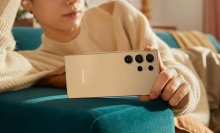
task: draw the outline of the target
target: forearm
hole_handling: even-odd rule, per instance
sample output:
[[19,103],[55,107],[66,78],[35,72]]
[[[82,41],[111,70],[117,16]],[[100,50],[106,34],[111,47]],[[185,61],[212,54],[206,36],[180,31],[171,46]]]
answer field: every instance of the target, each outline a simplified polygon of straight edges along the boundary
[[[15,46],[15,42],[13,37],[11,33],[11,31],[15,18],[17,11],[19,7],[20,3],[21,0],[0,0],[0,54],[3,52],[13,50]],[[1,57],[3,55],[0,55]]]
[[14,90],[30,87],[37,79],[41,77],[46,74],[42,73],[36,74],[36,71],[32,66],[28,59],[24,57],[20,54],[14,51],[13,51],[16,45],[16,43],[13,36],[11,32],[15,17],[19,7],[21,0],[0,0],[0,93],[9,91]]
[[10,33],[16,16],[16,14],[18,10],[21,0],[1,0],[0,3],[0,31],[3,33]]

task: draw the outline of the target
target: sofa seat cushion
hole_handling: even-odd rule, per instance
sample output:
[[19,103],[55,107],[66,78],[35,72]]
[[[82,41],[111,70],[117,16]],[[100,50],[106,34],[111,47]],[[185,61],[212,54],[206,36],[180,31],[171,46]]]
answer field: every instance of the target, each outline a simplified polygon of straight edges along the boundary
[[137,96],[123,97],[109,97],[95,98],[73,99],[67,99],[67,91],[63,89],[51,88],[30,88],[22,90],[0,94],[0,133],[41,133],[45,132],[62,133],[130,133],[128,132],[137,133],[156,133],[163,132],[174,133],[175,131],[172,110],[168,103],[160,99],[148,102],[141,102]]

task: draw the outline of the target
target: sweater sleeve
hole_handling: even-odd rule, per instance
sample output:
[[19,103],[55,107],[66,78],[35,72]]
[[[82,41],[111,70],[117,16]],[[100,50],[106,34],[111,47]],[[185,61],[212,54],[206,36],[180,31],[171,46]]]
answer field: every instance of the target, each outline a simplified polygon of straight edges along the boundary
[[[176,116],[181,115],[192,112],[196,107],[200,99],[200,92],[199,83],[194,74],[186,67],[180,63],[176,61],[168,45],[164,42],[153,32],[147,19],[143,14],[130,4],[126,2],[121,0],[117,0],[115,3],[115,9],[113,14],[114,20],[114,25],[116,32],[116,38],[119,44],[118,50],[143,50],[143,47],[148,44],[153,44],[159,51],[161,55],[162,60],[164,64],[167,68],[174,68],[178,73],[183,75],[186,80],[191,86],[191,91],[190,100],[186,107],[185,106],[184,110],[178,111],[174,111],[174,115]],[[123,34],[119,34],[119,32],[124,32]],[[129,44],[131,45],[126,45]]]
[[6,53],[6,52],[11,51],[15,48],[15,42],[11,33],[11,31],[14,21],[17,11],[19,7],[20,1],[22,0],[1,0],[0,3],[0,37],[0,47],[1,57],[0,55],[1,63],[0,61],[1,65],[2,68],[2,63],[5,59],[3,55],[7,54]]
[[36,61],[34,63],[30,63],[30,61],[26,58],[17,52],[13,51],[16,45],[16,43],[11,32],[12,27],[15,19],[16,14],[20,5],[21,0],[0,0],[0,93],[10,91],[22,89],[30,87],[47,74],[50,72],[48,71],[41,72],[38,70],[33,68],[33,64],[37,64]]

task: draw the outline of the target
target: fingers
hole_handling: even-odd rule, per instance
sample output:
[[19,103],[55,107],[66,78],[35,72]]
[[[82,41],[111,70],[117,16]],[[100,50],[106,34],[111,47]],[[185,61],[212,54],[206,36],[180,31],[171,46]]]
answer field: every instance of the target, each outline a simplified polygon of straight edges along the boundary
[[180,101],[181,100],[188,94],[189,94],[191,90],[191,86],[188,84],[190,83],[184,82],[174,94],[169,101],[169,104],[172,106],[176,106]]
[[144,46],[144,50],[147,51],[151,51],[156,49],[154,45],[150,44],[146,44],[148,45]]
[[66,74],[61,74],[63,75],[54,75],[44,78],[34,85],[37,87],[53,87],[66,89]]
[[61,88],[66,89],[66,75],[64,74],[56,76],[55,76],[50,79],[50,85],[51,83],[54,87],[58,88]]
[[[163,64],[159,51],[158,52],[158,59],[159,63],[160,71],[162,71],[166,68],[165,67]],[[144,45],[144,50],[147,51],[151,51],[156,49],[154,45],[150,44],[149,44],[145,46]]]
[[151,101],[151,100],[150,96],[140,96],[139,100],[142,101]]
[[175,69],[166,69],[160,73],[156,79],[154,83],[150,92],[150,98],[152,99],[156,99],[160,94],[162,90],[169,80],[172,79],[176,74],[177,76],[177,73]]
[[[158,59],[161,73],[158,76],[154,83],[150,92],[150,97],[148,96],[140,96],[140,101],[150,101],[159,97],[160,97],[160,94],[162,94],[161,97],[164,101],[168,101],[171,106],[173,106],[173,109],[179,110],[184,108],[187,104],[188,103],[190,98],[191,88],[190,84],[185,80],[183,76],[177,73],[175,69],[169,69],[164,66],[159,52],[158,50]],[[147,51],[155,50],[156,49],[154,45],[149,44],[145,46],[144,45],[144,50]]]
[[[143,95],[139,97],[139,100],[142,101],[152,101],[152,100],[149,95]],[[159,96],[155,99],[161,99],[161,97]]]
[[66,86],[66,78],[65,69],[65,65],[55,70],[46,76],[37,83],[36,86],[49,87],[64,88],[65,90]]
[[167,84],[163,91],[162,96],[161,96],[164,101],[168,101],[173,95],[176,91],[181,85],[184,81],[185,81],[183,76],[179,74],[175,76],[167,83]]

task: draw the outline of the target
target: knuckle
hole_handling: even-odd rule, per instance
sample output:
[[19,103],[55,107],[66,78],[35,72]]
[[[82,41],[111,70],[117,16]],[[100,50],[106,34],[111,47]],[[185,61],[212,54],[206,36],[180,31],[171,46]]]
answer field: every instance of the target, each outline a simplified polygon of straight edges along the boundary
[[173,87],[168,87],[170,88],[165,88],[165,89],[162,95],[162,99],[166,101],[168,101],[173,94],[175,93],[176,89]]
[[178,74],[177,73],[176,69],[172,68],[171,71],[173,71],[174,74]]
[[191,90],[191,85],[187,82],[186,83],[189,89],[190,88]]
[[184,76],[182,74],[178,74],[177,77],[182,80],[184,80]]
[[164,71],[160,74],[166,79],[170,79],[170,75],[169,72],[165,71]]
[[177,104],[177,102],[173,100],[169,100],[169,104],[172,106],[176,106]]
[[187,87],[187,90],[191,90],[191,87],[189,83],[188,82],[184,82],[183,85],[186,89]]
[[191,91],[190,85],[186,82],[183,84],[183,87],[180,93],[181,96],[183,97],[188,93]]
[[174,94],[175,90],[175,89],[172,85],[170,88],[166,90],[166,93],[170,94]]
[[184,96],[184,94],[182,93],[177,96],[176,97],[176,98],[179,102]]

